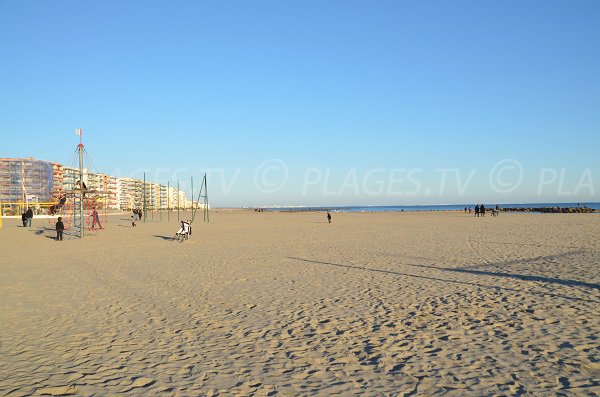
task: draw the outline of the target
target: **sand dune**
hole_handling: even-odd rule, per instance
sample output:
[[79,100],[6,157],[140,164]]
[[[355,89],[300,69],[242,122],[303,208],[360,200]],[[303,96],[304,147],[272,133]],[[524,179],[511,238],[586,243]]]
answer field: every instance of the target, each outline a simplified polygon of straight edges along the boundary
[[13,397],[34,395],[295,396],[391,396],[600,395],[600,216],[593,214],[503,214],[497,218],[477,219],[462,213],[444,213],[333,214],[333,223],[328,225],[323,213],[259,213],[223,210],[212,213],[210,225],[195,221],[192,239],[181,244],[170,241],[178,226],[175,220],[145,222],[132,229],[127,216],[112,216],[106,230],[81,240],[67,235],[64,242],[56,242],[48,220],[35,219],[31,229],[18,227],[17,220],[5,220],[0,233],[1,262],[0,273],[0,394]]

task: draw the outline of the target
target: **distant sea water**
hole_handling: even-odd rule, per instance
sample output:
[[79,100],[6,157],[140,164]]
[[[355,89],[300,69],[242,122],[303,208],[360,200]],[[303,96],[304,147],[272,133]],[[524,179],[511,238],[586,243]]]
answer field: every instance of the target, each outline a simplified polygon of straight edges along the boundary
[[[402,212],[431,211],[464,211],[465,207],[474,209],[476,204],[458,204],[456,205],[416,205],[410,206],[406,205],[402,206],[335,206],[327,207],[323,206],[309,207],[296,206],[292,207],[264,207],[263,210],[274,212],[289,212],[321,211],[348,212]],[[524,203],[522,204],[497,204],[502,208],[510,209],[511,208],[528,208],[551,207],[571,208],[580,206],[600,210],[600,203]],[[496,204],[483,204],[487,208],[495,208]]]

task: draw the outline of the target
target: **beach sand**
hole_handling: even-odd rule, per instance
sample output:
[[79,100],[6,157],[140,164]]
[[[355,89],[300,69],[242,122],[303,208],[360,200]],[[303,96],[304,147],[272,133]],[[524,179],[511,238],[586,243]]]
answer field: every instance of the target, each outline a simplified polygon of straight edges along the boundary
[[34,395],[265,396],[394,396],[599,395],[600,383],[600,214],[504,214],[480,219],[458,212],[396,213],[333,213],[333,224],[328,224],[324,213],[261,213],[220,210],[211,212],[211,224],[194,221],[192,239],[181,244],[170,241],[178,227],[174,212],[170,223],[154,220],[131,227],[128,215],[112,216],[105,230],[81,240],[67,236],[64,242],[56,242],[49,220],[34,218],[32,229],[19,227],[17,219],[5,219],[0,235],[0,395],[13,397]]

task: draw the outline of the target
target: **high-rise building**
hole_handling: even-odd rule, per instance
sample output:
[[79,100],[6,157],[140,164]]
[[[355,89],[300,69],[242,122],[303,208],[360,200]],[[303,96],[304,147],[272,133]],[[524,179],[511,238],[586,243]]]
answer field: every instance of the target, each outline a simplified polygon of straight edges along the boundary
[[53,200],[54,186],[54,163],[30,158],[0,158],[0,201],[7,202],[49,202]]

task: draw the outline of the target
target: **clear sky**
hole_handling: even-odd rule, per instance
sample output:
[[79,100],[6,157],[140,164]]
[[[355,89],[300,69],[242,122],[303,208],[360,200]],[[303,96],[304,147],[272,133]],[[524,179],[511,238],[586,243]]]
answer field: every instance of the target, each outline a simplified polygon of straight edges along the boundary
[[0,157],[34,157],[70,165],[78,141],[73,129],[83,128],[86,147],[98,171],[120,176],[142,177],[164,183],[179,180],[185,189],[192,174],[197,187],[204,172],[208,172],[212,206],[300,205],[385,205],[490,202],[600,201],[600,1],[210,1],[0,1]]

